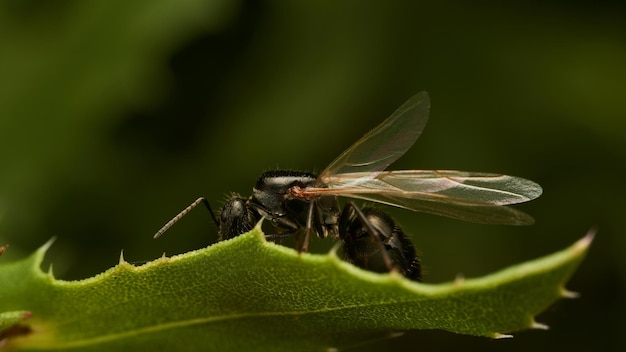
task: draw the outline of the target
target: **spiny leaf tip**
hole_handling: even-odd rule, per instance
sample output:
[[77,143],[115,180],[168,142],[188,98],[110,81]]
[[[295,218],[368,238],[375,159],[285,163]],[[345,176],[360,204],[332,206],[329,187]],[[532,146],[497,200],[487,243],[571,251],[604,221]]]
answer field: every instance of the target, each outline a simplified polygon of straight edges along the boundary
[[593,240],[597,232],[596,228],[591,228],[583,238],[579,240],[575,243],[575,248],[581,251],[585,251],[589,247]]
[[49,240],[36,251],[41,255],[45,254],[47,251],[52,245],[56,240],[56,237],[53,237]]
[[573,299],[578,298],[580,297],[580,293],[572,291],[570,291],[564,288],[562,288],[560,294],[560,295],[562,298]]
[[533,322],[531,325],[531,329],[544,330],[549,330],[549,326],[545,324],[541,323],[540,323],[533,321]]
[[507,334],[495,333],[493,336],[494,339],[509,339],[514,337],[513,335],[509,334]]
[[336,242],[331,248],[328,253],[329,256],[336,257],[338,258],[338,253],[339,249],[341,246],[341,242]]

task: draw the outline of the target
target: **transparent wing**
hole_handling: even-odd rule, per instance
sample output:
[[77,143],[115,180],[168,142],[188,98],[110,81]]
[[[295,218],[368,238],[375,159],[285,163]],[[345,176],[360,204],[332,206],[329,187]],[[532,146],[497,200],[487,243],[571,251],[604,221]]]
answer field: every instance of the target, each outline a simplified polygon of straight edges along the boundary
[[430,100],[427,92],[420,92],[413,96],[399,108],[387,119],[356,142],[338,157],[320,174],[320,178],[326,178],[333,175],[363,172],[375,172],[382,171],[401,156],[413,145],[420,135],[427,121],[430,107]]
[[534,220],[525,213],[502,205],[521,203],[540,197],[542,190],[539,185],[531,181],[517,177],[497,174],[444,170],[403,170],[378,172],[373,178],[369,172],[362,173],[342,174],[329,176],[321,180],[329,188],[306,188],[303,193],[312,195],[322,193],[367,200],[427,213],[473,222],[518,225],[531,224]]

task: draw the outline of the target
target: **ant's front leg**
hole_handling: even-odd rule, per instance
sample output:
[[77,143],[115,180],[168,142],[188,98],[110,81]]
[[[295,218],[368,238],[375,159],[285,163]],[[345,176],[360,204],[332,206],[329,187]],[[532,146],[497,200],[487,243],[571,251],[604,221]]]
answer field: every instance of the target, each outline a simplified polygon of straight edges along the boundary
[[283,232],[279,232],[272,234],[265,234],[265,239],[269,241],[276,242],[288,237],[294,235],[294,232],[288,231],[281,231]]
[[307,219],[305,229],[305,234],[304,239],[300,246],[299,247],[299,253],[302,252],[307,252],[309,244],[311,233],[313,230],[313,222],[315,206],[315,201],[310,201],[309,206],[307,214]]

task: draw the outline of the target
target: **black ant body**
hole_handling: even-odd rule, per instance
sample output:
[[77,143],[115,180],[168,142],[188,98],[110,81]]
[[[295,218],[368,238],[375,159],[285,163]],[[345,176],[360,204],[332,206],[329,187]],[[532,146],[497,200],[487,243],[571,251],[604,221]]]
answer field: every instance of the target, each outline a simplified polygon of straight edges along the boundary
[[412,97],[386,120],[347,149],[319,175],[305,172],[279,170],[266,172],[260,176],[249,199],[234,195],[225,203],[217,219],[207,200],[201,197],[166,224],[154,237],[158,237],[183,216],[200,203],[206,205],[218,227],[221,241],[232,238],[251,230],[263,217],[279,230],[276,234],[266,235],[267,239],[274,240],[303,231],[304,235],[299,251],[307,251],[311,232],[322,238],[329,237],[343,241],[344,259],[364,269],[376,272],[398,271],[407,278],[417,281],[421,280],[421,266],[414,247],[410,240],[389,215],[375,208],[367,207],[360,209],[350,199],[343,208],[339,208],[338,197],[355,198],[473,222],[518,225],[532,224],[533,219],[523,212],[502,206],[528,201],[538,197],[543,192],[538,184],[522,178],[497,174],[443,170],[414,170],[384,171],[387,167],[405,153],[419,137],[427,121],[430,106],[428,94],[423,92]]

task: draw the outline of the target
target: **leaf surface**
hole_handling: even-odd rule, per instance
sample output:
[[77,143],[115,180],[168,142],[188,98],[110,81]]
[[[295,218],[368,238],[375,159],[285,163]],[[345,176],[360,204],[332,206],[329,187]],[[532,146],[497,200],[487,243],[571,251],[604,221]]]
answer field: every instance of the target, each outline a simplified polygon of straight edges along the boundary
[[396,274],[377,274],[361,270],[341,260],[332,252],[327,255],[298,253],[293,249],[267,242],[256,228],[249,233],[205,248],[169,258],[164,257],[140,266],[134,266],[124,261],[103,273],[81,281],[63,281],[41,271],[40,266],[50,242],[26,259],[0,265],[0,328],[19,323],[21,334],[3,333],[5,350],[38,350],[109,351],[117,349],[163,351],[177,350],[262,351],[324,350],[333,347],[341,349],[369,340],[383,338],[395,332],[410,329],[441,329],[457,333],[497,338],[508,332],[542,326],[534,323],[534,316],[560,298],[570,295],[563,287],[586,253],[592,237],[587,236],[562,251],[479,278],[440,284],[414,283]]

